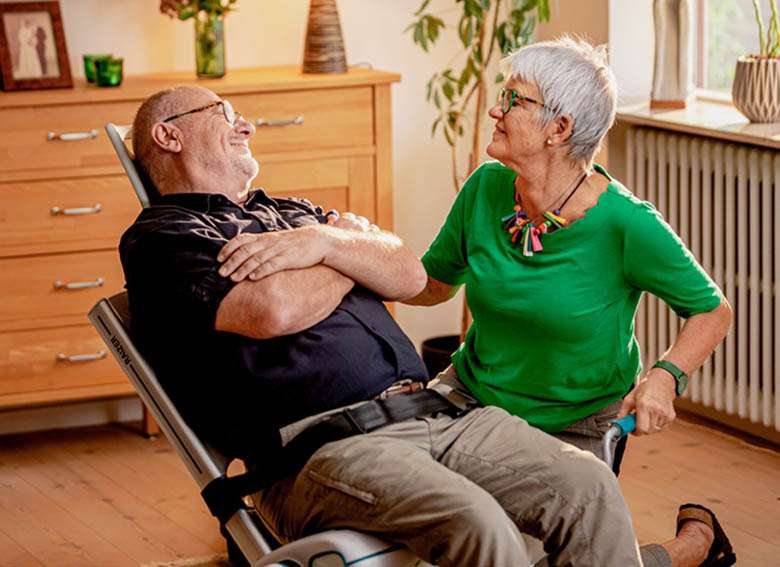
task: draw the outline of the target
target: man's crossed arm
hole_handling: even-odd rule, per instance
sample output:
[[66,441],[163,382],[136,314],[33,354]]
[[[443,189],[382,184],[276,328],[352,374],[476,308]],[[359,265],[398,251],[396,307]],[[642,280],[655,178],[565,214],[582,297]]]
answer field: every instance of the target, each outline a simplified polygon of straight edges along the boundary
[[257,234],[242,234],[229,241],[219,253],[218,260],[223,263],[219,274],[239,282],[220,304],[216,321],[217,330],[234,332],[257,338],[267,338],[295,333],[310,327],[327,318],[356,283],[389,300],[400,300],[415,296],[424,288],[427,279],[421,263],[395,235],[370,227],[366,221],[346,214],[341,219],[330,219],[329,225],[317,225],[290,230]]

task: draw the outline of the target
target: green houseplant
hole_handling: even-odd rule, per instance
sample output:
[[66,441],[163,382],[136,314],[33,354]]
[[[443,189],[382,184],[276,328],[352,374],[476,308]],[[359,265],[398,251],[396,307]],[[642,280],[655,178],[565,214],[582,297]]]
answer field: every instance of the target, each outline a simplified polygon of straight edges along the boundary
[[[438,133],[445,138],[451,149],[451,174],[455,191],[459,190],[462,179],[477,167],[482,146],[481,129],[488,103],[488,86],[504,82],[504,77],[490,69],[497,59],[531,42],[537,21],[548,21],[550,17],[549,0],[454,0],[454,6],[439,13],[429,11],[430,0],[424,0],[414,15],[415,20],[407,29],[415,43],[427,52],[448,29],[458,34],[459,47],[447,67],[433,74],[427,84],[426,99],[436,107],[437,113],[431,128],[432,137]],[[428,338],[422,344],[423,358],[432,377],[449,364],[451,354],[459,345],[472,321],[465,301],[460,334]],[[459,165],[459,142],[465,139],[469,145],[468,161],[465,168]],[[448,24],[442,17],[453,18]]]
[[225,75],[224,16],[235,9],[236,0],[187,0],[175,2],[173,13],[179,20],[195,19],[195,34],[196,68],[198,77],[207,78],[217,78]]
[[759,53],[738,57],[732,91],[732,99],[735,107],[751,121],[760,123],[780,121],[780,21],[776,0],[770,0],[771,14],[769,24],[766,30],[761,13],[759,0],[753,0],[753,2],[759,35]]
[[[499,74],[492,74],[490,65],[497,59],[531,42],[537,21],[548,21],[550,17],[549,0],[454,0],[454,7],[436,15],[429,10],[430,0],[424,0],[414,15],[415,21],[405,30],[411,33],[413,41],[426,52],[448,30],[455,32],[460,40],[459,48],[446,68],[434,74],[428,82],[426,98],[436,107],[438,114],[432,125],[432,137],[439,131],[451,148],[452,180],[457,192],[462,178],[458,164],[458,142],[465,137],[469,142],[469,155],[466,174],[477,167],[482,144],[480,135],[487,104],[488,86],[492,83],[502,83],[505,79]],[[449,18],[454,14],[453,21],[446,23],[442,16]]]

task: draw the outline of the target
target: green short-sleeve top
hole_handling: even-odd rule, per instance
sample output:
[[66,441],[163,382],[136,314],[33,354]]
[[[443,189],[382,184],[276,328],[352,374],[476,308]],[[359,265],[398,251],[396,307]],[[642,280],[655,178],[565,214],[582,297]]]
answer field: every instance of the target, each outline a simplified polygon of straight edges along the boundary
[[513,211],[515,172],[496,161],[482,164],[465,183],[439,233],[422,260],[429,276],[450,285],[464,284],[473,322],[461,347],[451,358],[460,378],[484,404],[498,405],[549,433],[559,431],[625,395],[641,370],[639,347],[634,334],[634,318],[643,290],[662,298],[681,318],[714,310],[722,301],[722,293],[651,203],[640,200],[598,165],[595,170],[611,179],[607,189],[581,219],[555,232],[541,235],[543,251],[524,257],[521,247],[512,245],[499,220]]

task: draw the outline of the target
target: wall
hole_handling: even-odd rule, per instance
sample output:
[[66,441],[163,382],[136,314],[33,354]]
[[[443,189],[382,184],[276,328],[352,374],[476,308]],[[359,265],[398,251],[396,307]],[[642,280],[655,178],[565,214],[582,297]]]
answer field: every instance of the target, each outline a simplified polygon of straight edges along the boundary
[[[448,32],[427,55],[413,44],[409,35],[402,33],[420,4],[420,0],[337,0],[349,63],[367,62],[380,69],[400,72],[403,81],[393,87],[393,146],[396,230],[416,253],[421,254],[434,237],[454,198],[449,166],[449,148],[442,140],[430,138],[430,126],[435,116],[434,108],[425,102],[425,85],[431,74],[444,68],[458,50],[455,35]],[[76,76],[84,75],[80,56],[85,53],[110,52],[124,56],[127,74],[172,70],[194,70],[193,22],[172,21],[158,13],[158,0],[60,0],[72,70]],[[301,59],[308,6],[307,0],[239,0],[239,12],[227,16],[226,24],[228,69],[264,65],[298,63]],[[564,32],[577,33],[602,44],[608,40],[608,0],[552,0],[552,22],[539,27],[539,38],[549,38]],[[397,307],[397,318],[416,344],[428,336],[458,332],[461,310],[459,298],[446,304],[432,308]],[[453,0],[432,0],[430,9],[446,19],[453,6]],[[101,415],[100,406],[89,405],[95,415]],[[0,432],[5,428],[0,414]]]
[[609,0],[609,17],[611,24],[609,30],[610,62],[617,77],[621,95],[621,100],[627,103],[637,99],[648,100],[651,90],[654,43],[653,28],[652,0]]

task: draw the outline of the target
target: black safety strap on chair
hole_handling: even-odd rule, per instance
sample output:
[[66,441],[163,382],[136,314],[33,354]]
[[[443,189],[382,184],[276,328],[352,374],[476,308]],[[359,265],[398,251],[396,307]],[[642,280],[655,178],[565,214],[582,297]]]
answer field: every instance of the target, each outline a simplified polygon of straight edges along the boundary
[[618,442],[615,449],[615,453],[614,453],[612,470],[616,477],[619,476],[620,468],[627,446],[629,436],[625,434]]

